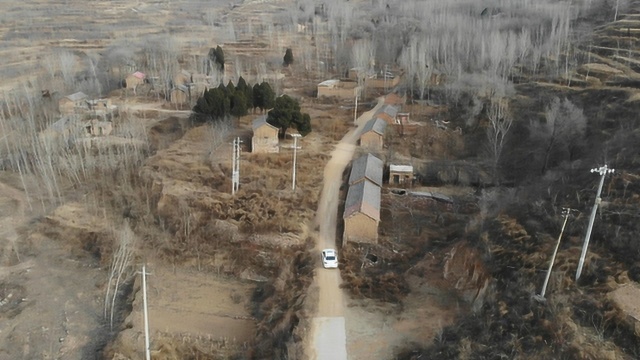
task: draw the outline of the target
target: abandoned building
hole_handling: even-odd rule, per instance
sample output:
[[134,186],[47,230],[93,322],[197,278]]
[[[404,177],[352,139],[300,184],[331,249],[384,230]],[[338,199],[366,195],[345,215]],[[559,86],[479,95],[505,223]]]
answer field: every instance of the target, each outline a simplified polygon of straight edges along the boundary
[[275,153],[279,152],[279,142],[278,137],[279,129],[267,122],[267,116],[265,115],[255,119],[252,124],[253,133],[252,140],[252,153]]
[[367,180],[381,187],[383,183],[383,161],[369,153],[364,155],[353,161],[349,179],[349,184],[350,186],[362,181]]
[[355,81],[343,81],[336,79],[329,80],[325,80],[317,85],[317,98],[326,97],[333,97],[341,99],[355,99],[355,97],[360,95],[361,89]]
[[70,95],[66,96],[59,100],[59,112],[62,114],[67,115],[80,113],[89,109],[87,102],[88,97],[85,93],[81,92],[77,92]]
[[103,121],[94,119],[88,121],[84,123],[85,133],[84,131],[85,136],[106,136],[111,134],[113,129],[111,121]]
[[363,128],[359,140],[360,146],[370,151],[374,151],[378,152],[383,150],[384,140],[384,135],[387,124],[383,119],[377,117],[368,121]]
[[365,179],[349,187],[345,203],[345,208],[343,217],[344,222],[343,245],[349,242],[354,242],[377,243],[378,237],[378,226],[380,219],[380,210],[381,192],[380,187],[370,181]]
[[414,171],[413,166],[409,165],[403,165],[389,164],[389,183],[394,185],[405,186],[410,186],[413,184],[414,176]]
[[107,121],[96,119],[82,121],[79,115],[68,115],[62,117],[58,120],[50,125],[39,134],[40,139],[50,141],[55,139],[74,140],[86,137],[90,137],[107,136],[111,134],[113,130],[113,126],[111,121]]

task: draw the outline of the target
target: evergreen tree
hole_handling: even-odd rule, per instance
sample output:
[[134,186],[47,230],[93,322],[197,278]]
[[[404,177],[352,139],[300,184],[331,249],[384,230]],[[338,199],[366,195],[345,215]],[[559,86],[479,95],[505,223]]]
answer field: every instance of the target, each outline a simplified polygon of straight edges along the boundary
[[227,93],[228,93],[230,97],[236,92],[236,88],[234,84],[233,84],[231,80],[230,79],[226,87],[227,89]]
[[291,48],[287,48],[283,59],[283,63],[285,67],[287,67],[294,63],[294,59],[293,54]]
[[240,91],[236,91],[231,98],[231,115],[238,117],[243,116],[248,114],[247,110],[246,99],[244,93]]
[[225,61],[224,57],[224,53],[221,47],[219,45],[215,48],[216,49],[212,48],[209,50],[208,57],[211,62],[215,67],[217,70],[223,72],[224,70],[224,63]]
[[287,95],[283,95],[275,99],[275,103],[273,109],[268,112],[267,122],[272,125],[280,129],[280,136],[284,136],[288,128],[292,127],[298,130],[301,135],[305,136],[311,132],[310,115],[301,112],[300,106],[297,100]]
[[260,85],[261,90],[262,94],[262,108],[265,110],[270,109],[274,107],[275,99],[275,94],[268,82],[262,82]]
[[260,85],[256,83],[253,87],[252,90],[253,107],[255,108],[259,108],[262,110],[264,109],[263,105],[262,94]]

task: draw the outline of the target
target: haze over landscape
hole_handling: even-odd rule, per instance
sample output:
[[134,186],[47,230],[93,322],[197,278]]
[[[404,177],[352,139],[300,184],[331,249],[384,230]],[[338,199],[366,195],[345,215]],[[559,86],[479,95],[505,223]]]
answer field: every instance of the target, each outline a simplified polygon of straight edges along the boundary
[[136,1],[6,0],[0,20],[0,359],[287,359],[348,360],[391,359],[593,359],[630,360],[640,358],[640,246],[638,240],[640,181],[640,2],[633,0],[402,0],[240,0],[236,1],[174,0]]

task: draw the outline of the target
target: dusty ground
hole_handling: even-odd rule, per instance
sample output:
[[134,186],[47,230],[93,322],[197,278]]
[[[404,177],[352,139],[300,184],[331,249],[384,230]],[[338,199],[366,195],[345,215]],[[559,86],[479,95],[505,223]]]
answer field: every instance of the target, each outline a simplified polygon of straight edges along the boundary
[[[25,227],[30,219],[39,213],[30,209],[23,191],[17,185],[13,174],[1,173],[0,197],[3,201],[0,238],[3,245],[3,260],[0,269],[0,315],[2,319],[0,327],[0,358],[15,359],[41,358],[92,359],[97,356],[97,351],[105,344],[108,331],[104,327],[102,316],[103,293],[100,289],[103,278],[103,271],[100,266],[91,256],[71,254],[64,240],[52,234],[48,235],[40,231],[26,231]],[[26,236],[27,240],[17,238]]]
[[[149,329],[151,338],[151,349],[157,349],[167,337],[183,343],[195,344],[199,342],[212,346],[234,350],[251,344],[255,334],[255,322],[250,313],[250,300],[255,283],[222,276],[212,273],[186,269],[168,267],[159,263],[148,264],[147,290],[148,302]],[[142,291],[139,287],[133,306],[133,310],[125,322],[129,328],[120,334],[117,352],[129,357],[136,358],[142,355],[137,351],[144,348],[143,315]],[[141,285],[141,275],[137,280],[137,286]]]

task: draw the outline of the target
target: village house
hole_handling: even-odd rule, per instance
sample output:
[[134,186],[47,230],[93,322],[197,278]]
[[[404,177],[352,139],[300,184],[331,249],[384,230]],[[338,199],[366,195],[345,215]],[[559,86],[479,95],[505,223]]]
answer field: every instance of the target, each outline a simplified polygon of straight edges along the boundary
[[82,92],[76,92],[76,93],[66,96],[59,100],[59,112],[62,114],[67,115],[80,113],[89,109],[87,102],[88,96]]
[[403,165],[389,164],[389,183],[394,185],[405,186],[410,186],[413,184],[414,176],[414,171],[413,166],[409,165]]
[[387,124],[385,121],[380,118],[373,118],[366,123],[361,132],[360,139],[359,137],[360,146],[370,151],[376,151],[378,152],[383,150],[384,140],[384,135]]
[[343,245],[349,242],[354,242],[377,243],[378,237],[378,225],[380,221],[380,210],[381,192],[380,187],[370,181],[365,179],[349,187],[345,203],[345,208],[343,218],[344,222]]
[[349,185],[351,186],[359,182],[366,180],[370,181],[376,185],[381,186],[383,185],[383,161],[369,153],[364,155],[353,161],[349,179]]
[[383,119],[387,124],[392,125],[396,123],[396,116],[398,112],[398,111],[397,107],[390,105],[383,105],[376,113],[374,116]]
[[253,133],[252,140],[252,153],[275,153],[279,152],[278,128],[268,123],[266,114],[255,119],[252,124]]
[[134,93],[136,92],[137,87],[145,82],[146,76],[144,73],[137,71],[133,73],[128,75],[125,79],[125,83],[126,89],[133,89]]
[[332,79],[330,80],[326,80],[318,84],[317,89],[317,98],[326,97],[333,97],[341,99],[355,99],[355,97],[360,95],[361,89],[355,81],[343,81],[336,79]]

